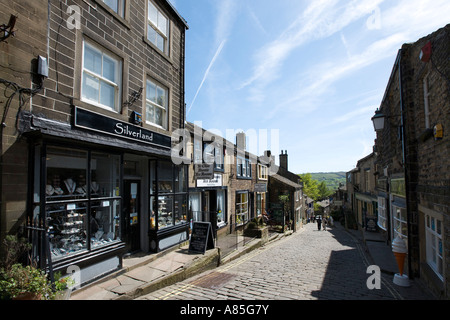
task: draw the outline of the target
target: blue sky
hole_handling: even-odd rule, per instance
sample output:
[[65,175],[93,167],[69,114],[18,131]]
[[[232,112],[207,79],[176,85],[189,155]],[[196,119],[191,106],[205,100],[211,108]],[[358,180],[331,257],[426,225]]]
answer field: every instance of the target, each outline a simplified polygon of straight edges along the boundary
[[[288,150],[289,170],[296,173],[352,170],[359,159],[371,153],[375,137],[371,118],[381,102],[398,51],[403,43],[413,42],[450,23],[450,0],[349,1],[327,0],[302,1],[298,0],[169,0],[190,25],[186,35],[186,87],[187,121],[201,121],[203,128],[220,130],[226,138],[226,130],[244,131],[265,129],[268,133],[268,146],[276,156],[283,150]],[[280,142],[271,144],[271,130],[278,130]],[[264,151],[257,147],[258,156]]]

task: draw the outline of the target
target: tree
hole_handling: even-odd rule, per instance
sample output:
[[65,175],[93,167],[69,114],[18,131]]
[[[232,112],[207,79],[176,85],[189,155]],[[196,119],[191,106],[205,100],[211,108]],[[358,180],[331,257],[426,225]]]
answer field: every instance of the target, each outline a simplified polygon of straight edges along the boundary
[[303,192],[309,197],[316,201],[320,198],[320,195],[318,185],[318,181],[313,179],[310,173],[299,175],[302,179],[304,185],[303,186]]
[[329,197],[332,193],[332,191],[330,191],[325,182],[326,181],[322,181],[318,186],[319,199],[325,199]]

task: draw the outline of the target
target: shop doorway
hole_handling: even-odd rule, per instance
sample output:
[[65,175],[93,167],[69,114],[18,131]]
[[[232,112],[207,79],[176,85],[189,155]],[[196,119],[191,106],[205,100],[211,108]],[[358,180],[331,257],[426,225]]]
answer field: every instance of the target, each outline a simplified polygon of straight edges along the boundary
[[138,251],[141,249],[140,242],[140,228],[141,220],[140,207],[141,209],[140,200],[140,186],[141,182],[138,180],[124,180],[124,212],[126,227],[126,236],[128,248],[130,253]]

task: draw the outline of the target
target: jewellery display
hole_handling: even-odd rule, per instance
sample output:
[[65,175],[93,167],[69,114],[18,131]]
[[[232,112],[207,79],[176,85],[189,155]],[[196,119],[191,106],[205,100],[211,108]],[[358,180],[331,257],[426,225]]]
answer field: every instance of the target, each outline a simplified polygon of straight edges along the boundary
[[69,194],[73,194],[76,189],[76,184],[71,178],[67,178],[69,179],[64,180],[64,183],[66,187]]
[[51,257],[55,261],[60,260],[73,255],[84,254],[99,247],[120,241],[120,206],[121,202],[119,184],[119,156],[104,155],[97,153],[88,157],[88,153],[71,149],[52,147],[47,153],[46,163],[47,178],[44,182],[45,215],[49,232]]
[[47,220],[49,225],[50,235],[50,250],[52,254],[52,259],[56,260],[62,258],[67,255],[77,252],[81,250],[87,249],[86,240],[86,208],[85,203],[77,203],[79,204],[55,205],[51,205],[47,206]]

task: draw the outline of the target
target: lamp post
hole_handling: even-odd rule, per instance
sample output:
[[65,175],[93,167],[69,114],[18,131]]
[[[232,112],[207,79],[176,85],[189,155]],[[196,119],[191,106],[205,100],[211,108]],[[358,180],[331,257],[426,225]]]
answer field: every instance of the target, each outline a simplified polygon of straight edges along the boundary
[[378,132],[383,130],[386,117],[378,108],[375,112],[375,114],[371,119],[373,123],[375,131]]

